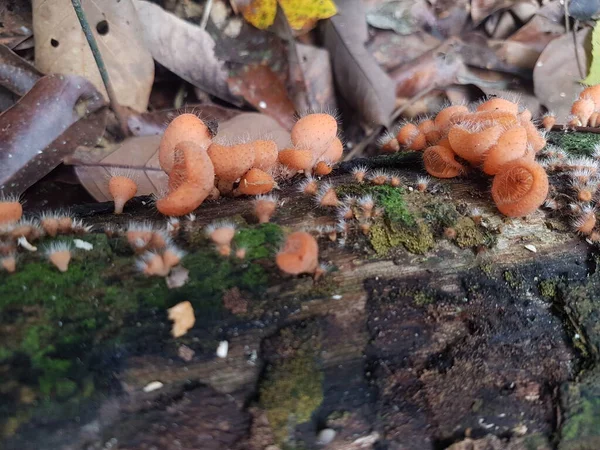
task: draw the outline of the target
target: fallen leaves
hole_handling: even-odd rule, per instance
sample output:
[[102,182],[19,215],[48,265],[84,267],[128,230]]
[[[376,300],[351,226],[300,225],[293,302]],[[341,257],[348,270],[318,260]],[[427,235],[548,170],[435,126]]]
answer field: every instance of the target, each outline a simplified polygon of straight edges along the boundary
[[295,108],[289,97],[285,86],[282,81],[268,66],[262,65],[248,65],[241,70],[237,75],[229,79],[229,85],[232,93],[242,96],[251,104],[259,110],[271,116],[287,129],[291,129],[294,123]]
[[581,82],[589,86],[597,84],[600,84],[600,26],[597,22],[593,29],[592,36],[592,58],[587,77]]
[[333,0],[251,0],[242,6],[242,12],[246,20],[259,29],[265,29],[273,24],[276,16],[278,2],[281,7],[292,29],[301,30],[313,26],[318,20],[329,18],[336,14],[336,6]]
[[[579,83],[581,79],[575,54],[575,50],[572,34],[566,34],[561,37],[550,42],[540,56],[533,71],[534,92],[542,104],[555,113],[559,122],[565,122],[569,114],[572,103],[582,89]],[[583,29],[577,33],[577,43],[583,67],[587,67],[587,53],[585,49],[589,40],[590,29]]]
[[[227,84],[228,73],[223,63],[215,56],[215,41],[206,31],[167,12],[157,5],[143,0],[136,0],[134,3],[141,21],[144,40],[154,59],[161,64],[182,78],[203,91],[229,101],[233,100]],[[194,49],[186,52],[185,49]]]
[[365,15],[359,0],[344,0],[339,3],[340,13],[329,20],[324,26],[324,42],[330,53],[336,82],[342,94],[351,106],[356,109],[361,116],[370,126],[379,125],[388,125],[391,114],[395,106],[395,85],[391,78],[381,69],[364,47],[366,37]]
[[33,86],[43,75],[34,67],[21,58],[4,45],[0,45],[0,85],[17,95],[21,96],[30,90]]
[[173,323],[171,333],[174,338],[180,337],[186,334],[195,324],[195,317],[192,304],[188,301],[184,301],[168,309],[168,317]]
[[[83,0],[82,4],[108,71],[119,104],[141,112],[146,110],[154,78],[154,61],[144,45],[136,12],[131,0],[124,0],[98,3],[92,0]],[[36,67],[45,73],[77,74],[85,77],[108,98],[99,72],[70,0],[33,0],[33,25],[35,36],[35,55]]]
[[106,119],[106,112],[103,99],[91,83],[81,77],[73,75],[49,75],[40,79],[26,95],[12,107],[0,115],[0,190],[7,194],[12,193],[19,194],[53,169],[79,145],[94,146],[105,131]]

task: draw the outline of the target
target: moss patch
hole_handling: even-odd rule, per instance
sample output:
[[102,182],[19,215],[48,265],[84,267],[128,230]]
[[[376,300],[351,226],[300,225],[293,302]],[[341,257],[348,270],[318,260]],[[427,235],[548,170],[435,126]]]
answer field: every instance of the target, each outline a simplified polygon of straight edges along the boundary
[[229,315],[222,303],[223,293],[234,286],[256,297],[264,296],[269,278],[268,263],[264,260],[273,257],[282,233],[277,225],[266,224],[241,229],[237,238],[247,249],[247,259],[223,258],[210,247],[194,250],[183,259],[182,264],[189,272],[188,282],[180,288],[168,289],[164,279],[142,276],[135,268],[135,257],[122,239],[108,239],[104,234],[90,234],[82,238],[95,246],[91,252],[75,250],[68,272],[61,273],[43,259],[42,252],[22,256],[15,274],[0,273],[0,371],[11,375],[0,383],[0,390],[12,399],[0,405],[0,415],[13,419],[5,423],[13,430],[16,418],[29,416],[23,412],[35,407],[31,401],[21,401],[19,392],[27,388],[35,400],[65,404],[89,397],[97,387],[104,388],[110,384],[110,374],[103,369],[114,371],[114,365],[104,368],[104,362],[116,351],[134,352],[143,347],[145,352],[159,351],[171,342],[166,309],[188,299],[193,305],[196,317],[196,329],[210,329]]
[[600,143],[600,134],[579,132],[573,132],[553,131],[548,134],[548,142],[562,148],[571,154],[584,156],[589,155],[593,152],[594,146]]
[[462,217],[455,223],[456,236],[455,243],[462,248],[470,248],[480,246],[480,245],[491,246],[493,241],[492,237],[488,234],[481,231],[480,227],[475,224],[471,218],[467,217]]
[[561,403],[564,411],[563,424],[560,431],[560,439],[559,450],[588,450],[600,448],[600,375],[598,371],[588,374],[580,383],[567,383],[562,387],[561,396]]
[[271,355],[273,361],[268,365],[260,386],[260,405],[265,410],[278,445],[285,443],[289,438],[290,432],[295,426],[309,421],[314,411],[319,407],[323,400],[323,376],[318,363],[318,353],[320,349],[320,337],[318,333],[314,335],[315,327],[309,327],[299,331],[295,329],[284,329],[276,339],[276,355]]
[[370,228],[369,238],[370,242],[378,256],[385,256],[393,249],[401,245],[409,252],[417,254],[423,254],[433,248],[435,241],[432,233],[428,226],[422,221],[418,221],[415,227],[402,227],[391,224],[384,220],[379,220]]
[[547,299],[553,299],[557,294],[557,282],[552,280],[544,280],[539,283],[539,290],[541,295]]

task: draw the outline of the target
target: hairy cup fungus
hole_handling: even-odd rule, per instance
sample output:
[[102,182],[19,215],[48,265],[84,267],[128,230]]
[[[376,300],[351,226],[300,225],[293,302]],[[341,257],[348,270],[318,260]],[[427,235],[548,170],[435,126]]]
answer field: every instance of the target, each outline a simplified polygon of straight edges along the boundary
[[164,133],[159,146],[159,162],[162,169],[169,175],[173,167],[175,155],[175,148],[180,142],[185,141],[193,142],[195,146],[203,151],[207,150],[211,143],[212,135],[210,131],[203,121],[193,114],[181,114],[171,121]]
[[270,220],[277,207],[278,198],[273,195],[262,195],[257,197],[254,201],[254,214],[258,219],[259,223],[268,223]]
[[109,191],[114,201],[114,214],[121,214],[123,211],[124,205],[136,195],[138,188],[137,184],[131,177],[122,175],[113,175],[109,180],[108,185]]
[[357,166],[352,169],[352,174],[355,180],[359,183],[363,183],[365,178],[367,175],[369,170],[367,166],[362,165],[358,166]]
[[300,148],[290,148],[279,151],[278,158],[279,163],[293,170],[309,172],[312,167],[313,161],[313,154],[310,149]]
[[4,269],[6,272],[10,273],[14,273],[16,270],[16,264],[17,256],[15,252],[11,252],[7,254],[6,255],[0,256],[0,268]]
[[275,182],[272,176],[260,169],[256,168],[252,168],[240,179],[239,185],[235,191],[235,194],[242,195],[256,195],[265,194],[271,191],[275,185]]
[[399,130],[396,136],[397,141],[400,145],[416,151],[424,149],[426,147],[427,143],[425,134],[419,130],[419,129],[415,124],[411,123],[405,123]]
[[66,242],[57,242],[52,244],[48,247],[46,251],[46,255],[50,262],[61,272],[67,272],[71,258],[71,245]]
[[595,226],[596,222],[596,211],[594,207],[588,206],[584,206],[581,211],[572,222],[572,225],[575,231],[585,235],[589,235],[593,230]]
[[332,166],[326,162],[325,161],[321,161],[316,164],[316,165],[313,170],[314,174],[320,176],[324,176],[330,174],[332,171]]
[[448,148],[438,145],[426,149],[423,154],[423,160],[426,171],[431,175],[440,178],[453,178],[462,174],[465,170],[461,164],[455,160],[455,155],[453,151]]
[[393,174],[390,174],[389,182],[390,186],[394,187],[398,187],[401,186],[402,182],[402,181],[401,177],[397,174],[395,173],[391,173]]
[[549,187],[548,178],[544,169],[537,163],[533,161],[525,159],[519,159],[510,162],[501,167],[498,173],[494,178],[492,186],[492,196],[500,212],[509,217],[518,217],[525,216],[533,212],[542,205],[547,196]]
[[503,132],[494,145],[487,151],[483,164],[483,171],[489,175],[495,175],[500,170],[501,166],[510,161],[524,157],[527,147],[527,133],[524,127],[517,126]]
[[291,275],[298,275],[304,273],[314,273],[318,266],[318,255],[319,251],[316,239],[310,233],[300,231],[294,232],[288,235],[283,248],[276,256],[276,263],[280,270]]
[[268,171],[274,167],[278,160],[278,148],[276,143],[271,140],[257,140],[252,143],[255,153],[255,157],[253,167],[264,171]]
[[339,162],[343,155],[343,144],[339,138],[335,137],[330,144],[325,152],[319,156],[316,157],[316,159],[323,159],[329,161],[333,163]]
[[378,146],[382,152],[387,153],[394,153],[400,150],[400,146],[395,136],[389,132],[385,132],[378,140]]
[[186,252],[173,245],[168,245],[164,250],[162,254],[162,258],[165,268],[169,271],[180,263],[182,259],[186,254]]
[[572,104],[571,111],[572,119],[569,124],[572,126],[587,126],[591,117],[594,112],[596,108],[594,101],[590,98],[579,98]]
[[465,115],[469,114],[469,110],[466,106],[462,105],[451,105],[440,110],[437,114],[434,120],[434,124],[437,129],[438,130],[443,133],[452,123],[454,121]]
[[145,250],[149,245],[153,237],[154,231],[152,224],[145,222],[135,222],[129,222],[125,236],[130,246],[137,252]]
[[229,256],[231,252],[231,243],[235,235],[236,229],[235,225],[230,222],[217,222],[206,227],[206,233],[208,236],[215,244],[219,253],[223,256]]
[[519,106],[518,104],[503,98],[498,97],[492,98],[483,102],[475,109],[479,112],[488,111],[505,111],[509,112],[514,115],[518,114],[519,110]]
[[136,262],[138,269],[147,276],[166,276],[169,274],[170,268],[167,268],[165,264],[162,256],[158,253],[150,251],[146,251]]
[[373,184],[378,185],[382,185],[386,184],[389,180],[389,176],[387,172],[384,170],[376,170],[370,174],[369,179]]
[[369,194],[363,196],[358,199],[358,206],[360,207],[363,217],[368,218],[372,217],[374,208],[375,206],[375,202],[373,197]]
[[546,131],[550,131],[552,128],[556,123],[556,117],[554,113],[552,112],[548,112],[543,116],[542,121],[542,125]]
[[337,140],[337,131],[338,127],[337,120],[332,115],[323,113],[309,114],[303,117],[296,122],[291,131],[291,140],[294,146],[310,150],[314,161],[324,158],[334,161],[340,160],[326,154],[329,152],[336,153],[341,145],[341,141],[332,151],[330,147],[336,138]]
[[297,191],[303,194],[308,195],[316,195],[318,191],[318,185],[317,181],[312,176],[308,176],[297,185]]
[[16,223],[11,225],[10,232],[10,236],[15,239],[17,239],[20,237],[24,237],[30,242],[35,240],[39,238],[43,235],[43,230],[40,226],[38,220],[23,218]]
[[211,159],[207,153],[190,141],[184,141],[175,145],[173,163],[169,176],[169,193],[164,197],[156,201],[156,208],[163,214],[169,216],[183,216],[198,208],[211,192],[214,186],[215,172]]
[[486,151],[496,143],[504,130],[501,125],[494,125],[486,127],[468,122],[462,122],[462,123],[451,127],[448,133],[448,139],[452,149],[457,155],[470,162],[471,164],[478,165],[482,163]]
[[211,160],[214,167],[214,171],[215,175],[218,179],[233,183],[239,179],[254,166],[256,153],[253,142],[228,146],[212,143],[207,152]]
[[22,206],[17,196],[6,196],[0,193],[0,225],[4,225],[14,223],[20,220],[22,216],[23,212]]
[[316,196],[316,201],[319,206],[326,207],[335,207],[339,205],[339,200],[336,193],[334,187],[329,183],[323,183],[318,192]]
[[420,192],[425,192],[427,189],[432,178],[428,177],[420,176],[417,179],[416,184],[417,190]]

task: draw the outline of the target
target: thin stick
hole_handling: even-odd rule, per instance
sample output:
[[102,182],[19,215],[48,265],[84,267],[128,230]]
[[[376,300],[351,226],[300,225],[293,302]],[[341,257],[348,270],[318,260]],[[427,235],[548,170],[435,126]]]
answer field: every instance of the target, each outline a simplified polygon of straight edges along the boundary
[[199,25],[201,29],[205,29],[207,25],[214,0],[207,0],[204,6],[201,21]]
[[580,76],[582,79],[585,78],[585,75],[582,64],[578,45],[577,36],[577,29],[579,24],[579,20],[576,20],[573,27],[572,32],[574,47],[576,60]]
[[101,55],[97,42],[85,15],[80,0],[71,0],[73,6],[91,51],[93,55],[109,98],[111,108],[115,114],[125,137],[128,133],[127,122],[121,113],[121,107],[118,102],[117,98],[111,83],[106,66]]
[[560,125],[554,125],[551,130],[552,131],[578,132],[586,132],[591,133],[600,134],[600,127],[588,127],[580,126]]

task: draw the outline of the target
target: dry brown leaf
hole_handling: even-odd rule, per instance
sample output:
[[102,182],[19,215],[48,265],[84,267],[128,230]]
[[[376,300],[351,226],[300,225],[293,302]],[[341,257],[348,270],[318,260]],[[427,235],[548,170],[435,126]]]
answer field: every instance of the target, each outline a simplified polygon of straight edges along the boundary
[[476,26],[480,23],[493,13],[501,10],[509,8],[515,4],[518,0],[471,0],[471,16],[474,23]]
[[295,47],[298,57],[298,67],[302,79],[304,100],[295,102],[297,108],[301,111],[335,111],[337,106],[333,81],[333,75],[330,60],[330,56],[327,50],[311,45],[296,43]]
[[5,0],[0,6],[0,44],[5,45],[9,48],[12,49],[26,40],[31,37],[33,33],[31,19],[31,6],[29,1],[23,0]]
[[393,32],[387,32],[379,32],[370,40],[366,46],[368,51],[372,54],[376,61],[380,65],[386,70],[392,70],[400,65],[407,63],[417,58],[426,52],[431,50],[440,45],[441,41],[428,33],[420,31],[407,36],[400,36]]
[[185,21],[167,12],[157,5],[143,0],[135,0],[134,3],[139,15],[139,19],[143,26],[143,36],[147,46],[155,60],[188,82],[208,93],[228,101],[235,100],[229,91],[227,83],[228,74],[224,64],[215,55],[215,42],[207,32],[198,26]]
[[295,109],[283,82],[271,68],[265,65],[249,65],[242,68],[236,75],[229,78],[228,82],[231,92],[242,97],[260,111],[271,116],[287,129],[291,129],[294,124]]
[[[571,105],[583,88],[579,82],[582,78],[579,73],[574,47],[573,36],[569,33],[549,43],[540,56],[533,72],[534,91],[541,103],[556,114],[559,123],[565,122],[570,112]],[[590,54],[590,46],[591,30],[585,29],[577,32],[577,39],[581,61],[584,68],[588,68],[588,54]]]
[[328,20],[324,27],[324,42],[331,55],[335,78],[340,91],[351,106],[356,109],[363,119],[369,126],[388,125],[390,118],[395,106],[395,84],[392,80],[378,65],[370,53],[365,49],[364,44],[367,36],[365,14],[360,1],[354,0],[345,0],[338,2],[339,13]]
[[[119,144],[103,148],[80,148],[64,163],[74,165],[81,184],[98,201],[111,201],[112,198],[108,190],[108,180],[113,169],[127,169],[136,180],[138,184],[137,196],[159,194],[166,192],[168,185],[168,177],[161,169],[158,160],[158,148],[162,135],[149,135],[129,138]],[[258,113],[243,113],[219,125],[219,130],[215,140],[222,142],[235,142],[241,139],[248,140],[255,140],[261,138],[271,138],[277,143],[279,148],[286,148],[290,142],[290,134],[271,117]]]
[[43,75],[33,66],[13,52],[6,46],[0,44],[0,85],[17,95],[21,96],[25,95]]
[[91,83],[81,77],[73,75],[49,75],[41,78],[21,100],[0,115],[0,190],[7,194],[12,193],[19,194],[47,174],[59,164],[66,155],[71,154],[78,145],[94,146],[104,132],[106,124],[106,110],[100,94]]
[[[138,111],[146,111],[154,77],[154,63],[150,54],[145,48],[136,12],[131,0],[96,2],[92,0],[83,0],[82,5],[89,21],[106,65],[119,103]],[[33,24],[36,42],[35,49],[36,67],[44,73],[78,74],[85,77],[93,83],[95,87],[107,97],[99,72],[70,0],[33,0]]]

